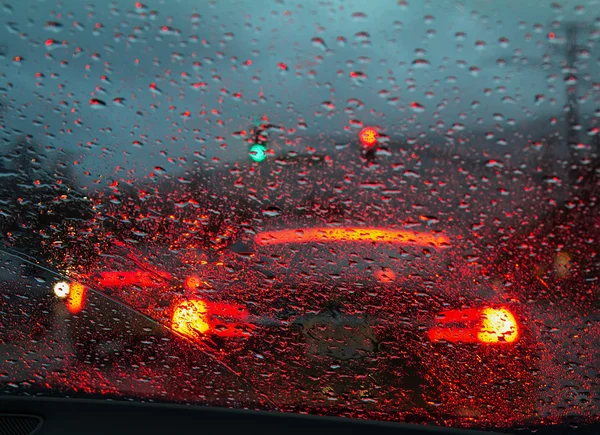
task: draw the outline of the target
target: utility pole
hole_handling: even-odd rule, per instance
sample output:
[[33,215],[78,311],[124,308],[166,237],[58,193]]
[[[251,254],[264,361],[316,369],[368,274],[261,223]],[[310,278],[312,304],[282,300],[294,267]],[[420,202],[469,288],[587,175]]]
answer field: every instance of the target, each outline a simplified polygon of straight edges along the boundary
[[569,149],[570,163],[572,165],[576,163],[576,154],[575,150],[579,140],[579,104],[577,99],[578,93],[578,85],[577,68],[575,64],[577,59],[578,45],[577,46],[578,32],[576,23],[568,23],[566,30],[566,62],[565,75],[564,79],[568,112],[566,129],[567,128],[566,136]]
[[566,135],[569,152],[569,169],[570,185],[575,191],[575,195],[581,198],[593,193],[596,187],[600,165],[600,136],[597,135],[590,139],[591,163],[585,165],[578,160],[578,145],[580,141],[580,133],[581,129],[578,96],[578,86],[579,82],[577,64],[577,55],[579,51],[578,38],[579,28],[576,23],[568,23],[565,28],[566,48],[565,57],[566,61],[564,78],[568,113],[566,126],[567,130]]

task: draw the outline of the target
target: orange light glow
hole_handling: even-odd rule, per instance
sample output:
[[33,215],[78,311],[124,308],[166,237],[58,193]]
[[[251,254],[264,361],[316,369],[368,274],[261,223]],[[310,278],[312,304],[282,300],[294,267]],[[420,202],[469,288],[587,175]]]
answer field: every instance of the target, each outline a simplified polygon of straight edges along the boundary
[[451,310],[441,313],[438,321],[443,326],[431,328],[428,332],[429,339],[434,342],[443,340],[455,343],[482,343],[486,344],[507,343],[511,343],[517,340],[518,336],[518,326],[514,316],[507,308],[489,308],[479,309],[471,308],[473,309],[455,310]]
[[202,339],[208,334],[212,334],[225,337],[243,336],[248,335],[255,326],[248,323],[249,315],[248,311],[243,307],[238,305],[220,302],[212,302],[197,299],[180,302],[176,307],[173,313],[171,326],[173,330],[193,339]]
[[553,262],[555,274],[556,273],[560,279],[561,278],[565,279],[570,277],[572,268],[573,267],[572,262],[572,258],[570,254],[566,252],[559,252],[555,257]]
[[515,319],[512,313],[508,310],[504,308],[497,309],[491,308],[487,308],[482,311],[483,318],[480,332],[478,334],[478,339],[483,343],[494,343],[503,342],[510,343],[515,341],[518,336],[518,327]]
[[66,305],[68,310],[73,314],[76,314],[82,310],[84,306],[85,298],[85,288],[82,284],[78,283],[72,283]]
[[197,339],[202,337],[205,334],[210,331],[211,327],[208,321],[207,307],[204,301],[198,300],[183,301],[175,308],[172,319],[172,328],[173,330],[191,338]]
[[374,275],[379,282],[383,283],[387,283],[394,282],[396,279],[396,274],[393,270],[386,268],[382,269],[384,270],[377,270],[374,274]]
[[360,141],[364,146],[369,147],[374,146],[377,142],[378,136],[379,138],[379,133],[374,128],[370,127],[365,127],[360,131],[359,136]]
[[430,246],[441,247],[449,244],[449,240],[445,235],[423,232],[373,228],[348,227],[346,228],[313,228],[270,231],[257,234],[256,242],[262,246],[296,243],[321,242],[371,242],[423,246]]
[[200,279],[197,275],[192,275],[187,278],[186,279],[184,283],[185,288],[189,290],[194,290],[198,288],[202,283]]

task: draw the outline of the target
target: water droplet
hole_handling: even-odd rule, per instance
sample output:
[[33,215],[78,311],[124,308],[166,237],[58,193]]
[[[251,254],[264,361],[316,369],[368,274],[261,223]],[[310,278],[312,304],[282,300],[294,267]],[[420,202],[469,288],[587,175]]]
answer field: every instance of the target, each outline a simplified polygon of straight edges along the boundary
[[477,40],[475,44],[475,46],[476,50],[480,50],[480,51],[485,49],[487,45],[485,41],[481,40]]
[[545,101],[545,95],[543,94],[537,94],[535,97],[535,104],[539,105],[540,104]]
[[335,104],[330,101],[325,101],[321,103],[321,105],[325,110],[330,111],[330,112],[335,110]]
[[361,85],[367,80],[367,76],[365,73],[358,71],[351,71],[349,75],[353,82],[357,85]]
[[353,21],[358,22],[360,22],[366,20],[367,16],[367,14],[363,12],[354,12],[351,17]]
[[420,215],[419,218],[422,221],[426,222],[427,225],[431,225],[436,224],[440,222],[439,218],[435,216],[424,215]]
[[162,92],[157,86],[154,82],[149,85],[150,92],[154,94],[161,95],[162,93]]
[[430,67],[430,63],[428,60],[424,59],[417,59],[412,62],[412,65],[416,68],[422,69],[426,69]]
[[313,37],[311,41],[313,46],[318,48],[324,51],[327,50],[327,47],[323,39],[319,37]]
[[47,21],[44,27],[45,30],[55,33],[58,33],[62,31],[64,26],[60,23],[55,21]]
[[413,111],[414,112],[418,113],[422,113],[425,111],[425,107],[419,103],[414,101],[410,103],[410,107]]
[[486,162],[486,167],[491,168],[503,168],[504,166],[504,164],[500,161],[492,159],[491,159]]
[[270,217],[275,217],[280,215],[281,214],[281,210],[278,208],[273,206],[269,206],[262,210],[262,214],[265,216]]
[[92,98],[89,102],[90,107],[95,109],[104,108],[106,105],[106,103],[100,99]]

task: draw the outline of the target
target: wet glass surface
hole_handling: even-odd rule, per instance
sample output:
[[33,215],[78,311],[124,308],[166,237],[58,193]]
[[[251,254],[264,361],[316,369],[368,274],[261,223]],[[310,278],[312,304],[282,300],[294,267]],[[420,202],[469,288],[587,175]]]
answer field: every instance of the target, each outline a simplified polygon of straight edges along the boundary
[[350,2],[241,1],[237,2],[74,2],[3,2],[0,56],[0,274],[0,352],[9,356],[0,365],[1,394],[100,397],[284,411],[451,426],[511,429],[525,425],[568,421],[599,422],[600,218],[599,54],[600,20],[595,2],[476,1]]

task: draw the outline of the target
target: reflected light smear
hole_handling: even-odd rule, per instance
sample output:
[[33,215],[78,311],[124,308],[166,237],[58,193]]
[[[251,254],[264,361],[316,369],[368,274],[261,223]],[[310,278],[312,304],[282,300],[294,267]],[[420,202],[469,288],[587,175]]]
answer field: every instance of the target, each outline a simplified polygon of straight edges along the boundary
[[82,284],[78,283],[73,283],[71,287],[69,295],[67,301],[67,308],[72,314],[76,314],[81,311],[84,305],[85,297],[85,288]]
[[256,238],[257,243],[264,246],[296,243],[319,242],[372,242],[398,244],[424,246],[431,246],[440,247],[449,245],[449,239],[445,235],[426,232],[421,232],[387,229],[373,228],[347,227],[345,228],[313,228],[270,231],[259,233]]

